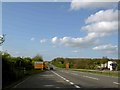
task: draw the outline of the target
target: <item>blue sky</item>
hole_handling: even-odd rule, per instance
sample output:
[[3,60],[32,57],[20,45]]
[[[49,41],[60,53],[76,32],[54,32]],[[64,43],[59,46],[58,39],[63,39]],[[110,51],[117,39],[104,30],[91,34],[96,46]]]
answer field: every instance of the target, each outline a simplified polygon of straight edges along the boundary
[[[104,56],[106,56],[110,58],[117,58],[117,52],[118,46],[117,48],[118,41],[116,24],[117,20],[117,13],[116,15],[117,9],[116,10],[117,4],[106,3],[100,4],[96,3],[91,5],[92,4],[78,4],[71,2],[63,2],[59,3],[47,2],[48,3],[39,2],[35,3],[31,2],[32,3],[26,2],[28,3],[3,3],[2,6],[2,14],[3,18],[2,23],[2,32],[7,35],[6,36],[6,40],[3,46],[3,50],[8,52],[14,56],[28,56],[32,57],[36,55],[37,54],[39,54],[43,56],[44,60],[51,60],[57,57],[72,57],[76,58],[81,57],[79,58],[85,57],[96,58],[96,57],[100,58]],[[103,17],[100,16],[102,15]]]

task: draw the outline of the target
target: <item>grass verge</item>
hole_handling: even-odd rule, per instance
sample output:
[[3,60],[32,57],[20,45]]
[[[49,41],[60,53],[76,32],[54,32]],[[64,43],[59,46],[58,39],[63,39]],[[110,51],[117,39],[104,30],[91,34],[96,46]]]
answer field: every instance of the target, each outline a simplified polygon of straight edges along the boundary
[[96,74],[103,75],[116,77],[120,77],[120,72],[118,71],[108,71],[102,70],[104,71],[93,70],[81,69],[72,69],[75,71],[86,72]]

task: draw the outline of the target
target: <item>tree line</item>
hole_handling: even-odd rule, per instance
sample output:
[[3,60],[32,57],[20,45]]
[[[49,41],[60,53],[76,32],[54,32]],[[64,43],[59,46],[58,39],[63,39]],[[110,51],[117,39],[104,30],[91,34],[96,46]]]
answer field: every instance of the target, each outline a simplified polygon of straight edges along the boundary
[[56,58],[52,60],[52,64],[56,66],[61,68],[65,68],[66,67],[66,63],[69,63],[69,68],[82,69],[93,69],[94,70],[98,68],[98,66],[101,66],[99,65],[104,64],[108,62],[109,61],[116,61],[117,63],[117,69],[120,70],[120,60],[116,59],[110,59],[106,57],[98,58],[90,59],[92,58],[65,58],[59,57],[57,58]]
[[12,83],[24,77],[30,73],[27,73],[33,70],[34,70],[34,62],[37,61],[43,61],[43,60],[42,56],[38,55],[34,56],[33,58],[27,57],[14,57],[9,54],[10,53],[4,52],[0,52],[0,57],[2,61],[2,84],[3,88],[11,83]]

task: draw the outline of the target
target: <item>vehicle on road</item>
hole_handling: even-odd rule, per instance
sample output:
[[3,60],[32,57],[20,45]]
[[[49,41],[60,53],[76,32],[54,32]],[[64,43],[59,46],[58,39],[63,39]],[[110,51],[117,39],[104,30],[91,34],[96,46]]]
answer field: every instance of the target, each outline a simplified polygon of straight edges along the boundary
[[53,67],[50,67],[50,70],[53,70]]

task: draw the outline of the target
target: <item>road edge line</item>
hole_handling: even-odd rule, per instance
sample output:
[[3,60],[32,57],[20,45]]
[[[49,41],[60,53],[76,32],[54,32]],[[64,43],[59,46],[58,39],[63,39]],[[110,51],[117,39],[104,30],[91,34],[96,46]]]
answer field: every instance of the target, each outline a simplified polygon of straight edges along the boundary
[[72,82],[69,80],[65,78],[53,71],[50,71],[61,78],[67,82],[69,82],[72,86],[73,84],[75,88],[80,88],[80,86],[76,85]]

